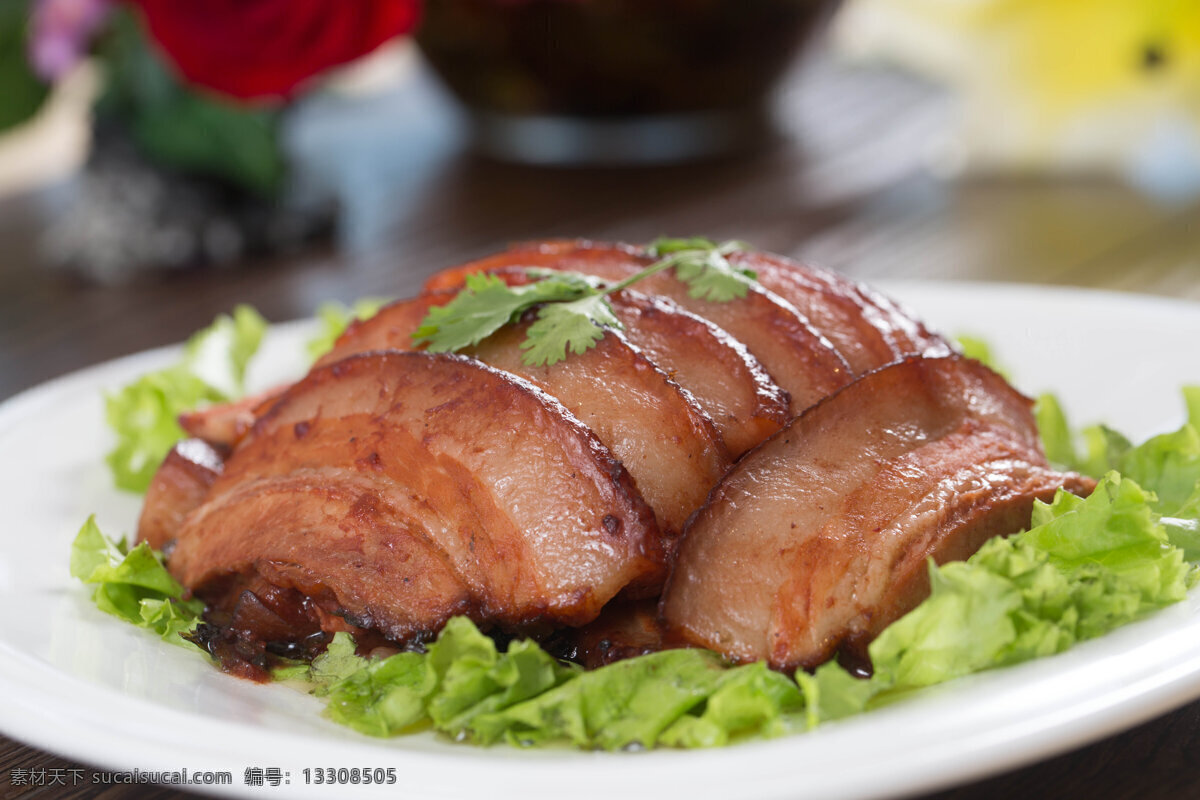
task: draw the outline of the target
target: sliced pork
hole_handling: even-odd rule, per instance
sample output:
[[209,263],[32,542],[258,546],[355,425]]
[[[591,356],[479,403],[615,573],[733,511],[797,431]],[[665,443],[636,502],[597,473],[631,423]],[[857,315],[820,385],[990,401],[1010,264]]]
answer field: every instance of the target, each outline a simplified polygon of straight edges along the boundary
[[912,355],[937,356],[949,354],[952,349],[943,337],[933,332],[901,306],[880,293],[831,271],[806,265],[768,253],[751,251],[732,254],[729,258],[739,266],[755,271],[759,283],[797,308],[821,334],[827,337],[846,359],[855,374],[863,374]]
[[[529,327],[528,321],[502,328],[463,354],[533,382],[560,401],[604,443],[629,471],[643,497],[652,505],[665,536],[677,535],[692,512],[701,505],[709,489],[730,465],[730,456],[718,429],[696,401],[617,330],[607,331],[596,347],[548,366],[526,366],[521,347]],[[348,331],[321,363],[329,363],[357,350],[413,347],[412,335],[430,308],[448,299],[446,295],[431,295],[390,305],[379,314]]]
[[[637,291],[663,296],[725,330],[742,343],[766,369],[773,380],[789,394],[792,416],[849,382],[853,374],[846,360],[795,308],[775,294],[752,286],[745,297],[726,302],[717,302],[690,297],[689,288],[669,271],[650,276],[637,284]],[[460,287],[467,274],[516,267],[532,267],[594,275],[613,282],[627,277],[653,263],[639,248],[583,242],[548,242],[511,249],[503,253],[437,274],[427,284],[428,289],[437,290]]]
[[530,384],[462,356],[391,352],[355,356],[312,371],[260,418],[227,460],[203,504],[190,513],[178,533],[168,567],[183,584],[216,607],[233,607],[224,593],[241,590],[251,575],[315,599],[319,609],[402,642],[436,631],[453,613],[468,613],[479,622],[520,630],[539,625],[578,625],[593,619],[606,602],[630,584],[656,585],[664,570],[663,543],[652,514],[627,472],[595,436],[559,403]]
[[913,607],[928,593],[927,562],[966,558],[991,536],[1013,533],[1028,525],[1034,498],[1049,500],[1058,488],[1090,492],[1090,480],[1051,470],[1041,452],[1029,401],[980,363],[954,355],[937,359],[914,358],[871,373],[808,411],[739,462],[722,480],[686,530],[661,606],[666,624],[689,641],[742,661],[765,659],[778,669],[817,665],[845,646],[859,651],[888,624]]

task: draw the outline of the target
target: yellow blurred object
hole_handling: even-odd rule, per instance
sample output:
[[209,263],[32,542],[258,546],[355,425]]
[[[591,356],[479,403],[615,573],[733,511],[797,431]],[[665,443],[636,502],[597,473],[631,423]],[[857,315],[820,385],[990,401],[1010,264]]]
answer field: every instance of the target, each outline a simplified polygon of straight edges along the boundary
[[963,165],[969,169],[1033,171],[1114,171],[1156,194],[1176,196],[1200,193],[1200,3],[1195,0],[850,0],[837,24],[836,37],[841,50],[855,57],[887,60],[915,70],[958,89],[963,117],[953,141]]

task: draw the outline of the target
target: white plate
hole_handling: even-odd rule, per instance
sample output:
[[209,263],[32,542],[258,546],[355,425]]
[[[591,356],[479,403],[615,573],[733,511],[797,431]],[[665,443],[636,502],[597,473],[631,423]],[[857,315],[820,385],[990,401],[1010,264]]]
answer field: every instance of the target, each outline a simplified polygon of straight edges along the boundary
[[[175,357],[168,349],[100,365],[27,392],[0,406],[0,498],[6,543],[0,563],[0,728],[8,735],[80,762],[115,770],[232,772],[233,785],[206,789],[242,796],[328,796],[328,787],[304,784],[304,768],[396,768],[399,786],[346,786],[337,791],[342,796],[540,798],[664,798],[865,798],[929,790],[1040,759],[1139,723],[1200,696],[1200,596],[1054,658],[962,680],[895,707],[784,739],[704,752],[586,753],[564,750],[479,749],[421,736],[375,741],[323,720],[319,701],[283,686],[259,686],[223,675],[196,654],[172,647],[97,611],[68,573],[68,546],[83,520],[93,511],[110,536],[133,531],[139,499],[113,491],[102,458],[110,442],[103,425],[101,393]],[[1139,436],[1176,426],[1183,417],[1177,387],[1200,382],[1200,305],[1131,296],[986,285],[897,284],[886,288],[945,331],[986,336],[1025,391],[1058,390],[1080,423],[1105,419]],[[300,367],[301,326],[277,328],[268,341],[269,381]],[[291,782],[274,791],[242,783],[246,767],[279,767]]]

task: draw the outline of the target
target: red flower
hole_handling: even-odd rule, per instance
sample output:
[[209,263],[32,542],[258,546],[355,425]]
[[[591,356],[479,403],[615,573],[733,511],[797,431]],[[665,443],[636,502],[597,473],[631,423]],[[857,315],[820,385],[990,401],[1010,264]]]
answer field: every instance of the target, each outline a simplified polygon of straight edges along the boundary
[[142,10],[145,24],[167,59],[187,81],[241,99],[282,99],[291,95],[308,79],[332,67],[351,61],[415,27],[419,13],[417,0],[129,0]]

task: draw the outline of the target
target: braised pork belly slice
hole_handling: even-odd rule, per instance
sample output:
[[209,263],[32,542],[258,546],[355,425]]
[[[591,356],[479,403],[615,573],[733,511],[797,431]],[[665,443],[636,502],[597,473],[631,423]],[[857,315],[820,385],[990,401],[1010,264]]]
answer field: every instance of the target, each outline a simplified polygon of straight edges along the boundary
[[796,307],[820,333],[826,336],[847,360],[855,374],[862,374],[913,355],[934,357],[948,354],[953,350],[943,337],[931,331],[904,308],[875,290],[828,270],[801,264],[783,257],[760,252],[739,252],[729,257],[737,265],[755,271],[760,284]]
[[663,544],[651,511],[624,468],[584,425],[553,399],[529,383],[466,357],[415,352],[361,354],[315,370],[285,393],[234,450],[204,503],[186,518],[168,565],[175,577],[201,597],[249,570],[291,586],[317,588],[360,624],[366,620],[398,640],[437,628],[448,614],[464,609],[478,622],[522,631],[541,625],[576,625],[592,620],[606,602],[631,583],[660,584],[665,570]]
[[[280,589],[295,589],[328,616],[340,617],[361,628],[379,630],[397,642],[429,637],[453,615],[473,611],[472,593],[425,530],[405,512],[406,497],[386,481],[355,469],[304,467],[289,473],[245,480],[208,501],[192,515],[168,563],[181,582],[214,607],[230,606],[228,592],[240,596],[249,575]],[[288,630],[261,614],[254,638],[269,642],[287,641]]]
[[[703,301],[689,296],[689,288],[669,271],[650,276],[636,285],[639,292],[667,297],[685,309],[717,325],[744,344],[790,398],[789,411],[793,416],[851,381],[851,367],[828,340],[816,331],[799,311],[777,295],[752,286],[745,297],[726,302]],[[587,242],[548,242],[515,247],[509,251],[439,273],[425,284],[430,291],[460,287],[468,274],[514,267],[533,267],[593,275],[613,282],[625,278],[653,263],[639,248]]]
[[1034,498],[1049,500],[1059,487],[1085,494],[1093,485],[1087,478],[1050,470],[1040,449],[1029,401],[980,363],[957,356],[912,359],[872,372],[810,410],[734,465],[686,529],[662,602],[663,619],[677,635],[741,661],[764,659],[776,668],[812,667],[845,647],[863,656],[867,643],[887,625],[915,606],[928,593],[927,558],[940,562],[968,557],[990,536],[1010,534],[1028,526]]
[[[574,416],[591,429],[628,470],[644,498],[655,511],[662,534],[673,539],[680,533],[688,517],[703,503],[708,491],[732,462],[718,428],[693,399],[618,331],[607,331],[596,347],[548,366],[534,367],[522,362],[528,321],[502,328],[476,347],[465,349],[463,354],[528,380],[558,399]],[[412,346],[412,335],[431,307],[447,301],[451,295],[440,293],[391,304],[374,317],[349,328],[322,363],[361,350],[404,349]]]
[[224,456],[222,451],[199,439],[186,439],[176,444],[164,459],[147,489],[138,525],[137,540],[147,542],[155,550],[170,550],[179,530],[187,516],[204,501],[212,485],[223,469]]
[[732,463],[727,449],[714,423],[684,391],[615,329],[607,331],[595,347],[551,365],[535,367],[523,364],[521,346],[530,322],[524,322],[501,329],[478,345],[462,352],[497,368],[528,379],[559,400],[607,446],[629,472],[645,500],[653,507],[663,535],[674,538],[681,532],[689,516],[703,504],[709,490]]

